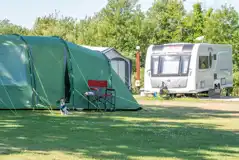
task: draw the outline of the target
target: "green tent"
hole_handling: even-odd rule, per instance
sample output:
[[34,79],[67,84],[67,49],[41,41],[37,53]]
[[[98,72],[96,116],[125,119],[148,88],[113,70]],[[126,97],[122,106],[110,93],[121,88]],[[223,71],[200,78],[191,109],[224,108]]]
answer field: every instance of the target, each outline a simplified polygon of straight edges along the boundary
[[[141,108],[128,89],[117,74],[113,70],[107,57],[100,53],[66,41],[58,37],[31,36],[9,35],[0,35],[0,109],[19,109],[48,106],[56,107],[56,101],[65,96],[68,100],[68,107],[88,109],[88,101],[84,94],[88,89],[87,80],[107,80],[110,85],[116,90],[116,110],[137,110]],[[103,108],[105,105],[90,105],[90,109],[96,109]]]

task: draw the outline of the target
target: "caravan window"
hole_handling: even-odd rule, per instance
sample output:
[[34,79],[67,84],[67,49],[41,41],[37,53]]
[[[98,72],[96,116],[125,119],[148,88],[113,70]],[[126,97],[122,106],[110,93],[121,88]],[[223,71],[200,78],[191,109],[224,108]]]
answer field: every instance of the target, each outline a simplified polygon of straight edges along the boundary
[[181,59],[181,73],[183,74],[187,74],[188,72],[189,66],[190,56],[182,56]]
[[160,72],[162,74],[167,74],[171,75],[174,74],[178,74],[179,72],[180,56],[163,56],[161,57]]
[[208,69],[209,67],[209,56],[199,56],[199,69]]
[[152,75],[157,75],[159,70],[159,56],[153,56],[152,59],[152,67],[151,65],[152,71]]
[[188,73],[190,61],[190,57],[192,56],[186,55],[169,55],[165,56],[152,56],[151,63],[151,73],[153,77],[162,76],[186,76]]

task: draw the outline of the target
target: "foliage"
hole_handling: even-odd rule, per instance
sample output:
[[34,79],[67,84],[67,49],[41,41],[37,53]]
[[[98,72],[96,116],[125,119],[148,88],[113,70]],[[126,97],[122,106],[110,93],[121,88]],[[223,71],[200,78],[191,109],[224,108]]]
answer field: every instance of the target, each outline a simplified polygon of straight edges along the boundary
[[[229,5],[224,5],[220,8],[216,10],[210,8],[206,10],[202,9],[201,3],[194,3],[192,11],[186,11],[184,8],[183,1],[173,0],[155,0],[151,8],[145,13],[141,10],[141,6],[138,4],[138,0],[108,0],[108,4],[100,11],[94,15],[78,21],[70,17],[65,17],[58,12],[42,17],[38,17],[35,22],[33,29],[29,30],[20,26],[15,25],[9,22],[11,21],[5,19],[0,21],[0,34],[11,34],[15,33],[19,34],[28,35],[59,36],[67,40],[81,45],[104,46],[113,47],[119,51],[125,56],[129,58],[134,62],[135,56],[135,48],[137,45],[141,46],[141,60],[142,68],[144,68],[145,57],[147,49],[150,44],[158,44],[176,42],[196,42],[196,37],[205,36],[204,42],[213,43],[218,43],[231,44],[233,47],[233,69],[234,73],[239,72],[239,16],[235,8]],[[239,83],[237,83],[237,76],[234,75],[235,87],[239,87]]]
[[77,38],[77,29],[76,20],[70,17],[59,17],[59,13],[56,12],[53,14],[48,15],[50,16],[40,17],[37,18],[33,28],[33,33],[34,35],[49,36],[58,36],[63,38],[67,40],[72,42],[76,42]]
[[30,32],[27,29],[17,25],[12,24],[9,20],[5,19],[4,20],[0,20],[0,34],[17,34],[26,35]]
[[149,10],[147,13],[147,17],[145,19],[145,25],[148,27],[145,27],[145,34],[149,35],[148,36],[148,43],[151,44],[155,44],[153,43],[159,44],[173,42],[177,42],[182,40],[182,19],[185,13],[182,2],[181,1],[173,0],[169,1],[161,0],[156,0],[153,5]]
[[140,79],[141,79],[140,83],[140,87],[136,87],[135,85],[136,79],[136,72],[133,72],[132,80],[131,84],[132,82],[132,92],[133,94],[137,94],[141,91],[138,89],[143,88],[144,84],[144,70],[145,72],[144,68],[141,68],[140,73]]

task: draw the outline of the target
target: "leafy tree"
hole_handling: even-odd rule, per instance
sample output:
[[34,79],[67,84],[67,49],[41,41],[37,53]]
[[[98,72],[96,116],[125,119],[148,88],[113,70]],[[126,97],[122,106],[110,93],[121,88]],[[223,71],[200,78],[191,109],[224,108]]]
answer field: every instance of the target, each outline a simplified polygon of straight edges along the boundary
[[193,19],[192,17],[193,25],[193,38],[196,39],[196,38],[201,36],[203,35],[204,25],[204,16],[201,5],[200,3],[197,3],[193,5]]
[[227,43],[231,44],[231,39],[233,35],[238,29],[238,14],[234,8],[230,6],[228,8],[225,4],[221,9],[216,10],[215,12],[211,13],[211,16],[207,18],[207,20],[205,24],[205,33],[207,41],[211,43]]
[[239,64],[239,55],[238,57],[239,49],[238,37],[239,33],[239,19],[238,14],[234,8],[233,7],[224,5],[222,8],[210,13],[210,16],[207,17],[207,20],[205,24],[205,34],[207,42],[211,43],[215,43],[232,44],[233,46],[233,54],[234,70],[238,70]]
[[7,19],[3,19],[5,20],[0,20],[0,34],[14,34],[27,35],[29,34],[29,30],[20,26],[13,24]]
[[33,33],[34,35],[53,36],[59,36],[69,41],[76,42],[77,38],[76,21],[76,20],[70,17],[59,17],[59,13],[55,12],[54,14],[51,14],[47,16],[37,18],[33,28]]
[[182,30],[183,32],[182,23],[182,18],[184,17],[185,13],[184,7],[182,1],[172,0],[155,0],[153,5],[149,10],[147,13],[147,17],[145,21],[147,27],[145,27],[145,33],[147,33],[148,34],[150,38],[149,43],[152,44],[156,44],[154,43],[160,44],[165,43],[182,41]]
[[193,6],[193,11],[186,14],[183,18],[183,38],[182,38],[184,42],[195,42],[195,40],[196,38],[204,35],[204,28],[205,16],[201,6],[201,3],[195,3]]

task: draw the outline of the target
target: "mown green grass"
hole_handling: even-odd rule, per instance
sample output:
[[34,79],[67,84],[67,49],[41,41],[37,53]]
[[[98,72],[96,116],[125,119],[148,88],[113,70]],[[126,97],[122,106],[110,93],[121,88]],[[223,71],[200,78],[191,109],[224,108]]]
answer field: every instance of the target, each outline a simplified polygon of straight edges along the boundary
[[146,97],[147,96],[143,97],[142,97],[138,95],[134,95],[134,98],[138,100],[154,101],[175,102],[197,102],[202,103],[206,102],[208,103],[215,102],[224,103],[228,103],[239,104],[239,101],[235,101],[231,100],[232,101],[226,101],[223,99],[217,98],[219,99],[211,98],[206,99],[191,97],[178,97],[180,98],[174,97],[176,98],[160,97],[161,96],[155,97],[150,96]]
[[118,159],[122,160],[127,159],[132,160],[136,159],[145,160],[161,159],[178,160],[193,160],[216,159],[239,160],[239,111],[203,110],[199,108],[191,107],[165,107],[145,106],[145,109],[137,112],[115,112],[111,113],[95,112],[73,112],[73,114],[65,117],[60,115],[55,111],[51,113],[48,111],[17,111],[17,116],[9,111],[0,111],[0,160],[7,160],[17,159],[24,160],[44,160],[79,159],[90,160],[97,159],[107,160]]
[[[134,96],[136,99],[141,100],[148,100],[153,101],[151,100],[164,101],[185,101],[198,102],[207,101],[205,100],[204,100],[197,98],[184,97],[180,98],[168,98],[157,96],[159,97],[151,97],[153,96],[149,97],[146,97]],[[206,100],[209,101],[214,101],[212,100]]]

